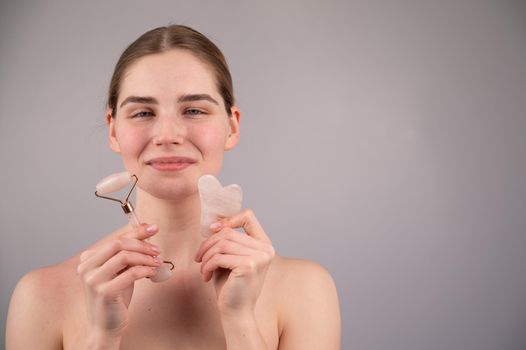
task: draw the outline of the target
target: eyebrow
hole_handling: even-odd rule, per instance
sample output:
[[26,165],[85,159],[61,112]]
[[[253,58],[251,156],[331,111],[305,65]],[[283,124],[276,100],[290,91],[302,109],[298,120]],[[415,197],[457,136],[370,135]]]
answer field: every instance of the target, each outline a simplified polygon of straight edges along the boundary
[[219,105],[219,103],[213,98],[208,94],[186,94],[188,95],[183,95],[178,98],[177,102],[179,103],[186,102],[190,102],[204,100],[211,102],[217,105]]
[[[219,105],[217,101],[208,94],[187,94],[180,96],[177,100],[178,103],[187,102],[200,101],[205,100],[213,103]],[[126,104],[131,103],[154,104],[159,104],[156,98],[145,96],[130,96],[125,98],[120,105],[120,109]]]
[[158,102],[155,98],[151,97],[139,96],[130,96],[126,98],[125,98],[121,104],[120,103],[120,108],[122,108],[125,104],[132,103],[152,104],[158,104]]

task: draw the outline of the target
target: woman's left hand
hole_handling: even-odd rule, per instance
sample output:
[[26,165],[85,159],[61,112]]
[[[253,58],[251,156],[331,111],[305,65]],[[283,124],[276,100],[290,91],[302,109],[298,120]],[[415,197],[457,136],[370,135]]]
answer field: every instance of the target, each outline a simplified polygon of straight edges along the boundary
[[[266,273],[275,254],[272,244],[254,214],[251,210],[247,210],[211,225],[213,235],[202,242],[197,252],[195,260],[201,263],[201,272],[203,280],[208,283],[212,278],[216,289],[218,306],[221,314],[231,316],[244,315],[248,312],[253,312],[264,283]],[[246,234],[240,233],[234,229],[242,228]]]

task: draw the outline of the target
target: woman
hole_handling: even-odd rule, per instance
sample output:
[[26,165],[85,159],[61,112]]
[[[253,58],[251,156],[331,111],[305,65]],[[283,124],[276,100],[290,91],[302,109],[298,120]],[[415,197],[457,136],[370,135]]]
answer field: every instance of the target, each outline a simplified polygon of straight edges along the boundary
[[[121,155],[126,169],[139,178],[135,211],[146,224],[136,230],[128,225],[115,231],[80,254],[60,264],[30,272],[18,284],[12,297],[7,324],[7,349],[314,349],[339,349],[340,324],[337,294],[331,276],[317,264],[277,256],[267,235],[252,211],[247,210],[211,225],[212,236],[204,240],[200,233],[200,201],[196,182],[201,175],[219,173],[225,151],[235,147],[239,138],[240,111],[234,103],[231,77],[223,55],[216,46],[201,34],[188,27],[173,25],[152,30],[144,34],[127,48],[117,63],[110,85],[106,118],[111,149]],[[177,263],[173,276],[167,281],[155,284],[149,280],[160,265],[159,256]],[[244,235],[234,229],[243,229]]]

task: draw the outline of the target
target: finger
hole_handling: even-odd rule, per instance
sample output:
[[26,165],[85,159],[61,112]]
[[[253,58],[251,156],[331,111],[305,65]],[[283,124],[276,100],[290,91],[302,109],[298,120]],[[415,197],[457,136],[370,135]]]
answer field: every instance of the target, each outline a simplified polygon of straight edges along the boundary
[[82,253],[81,255],[85,254],[85,260],[78,265],[77,272],[81,274],[101,266],[112,257],[121,251],[127,251],[136,252],[153,256],[159,255],[159,248],[147,242],[135,239],[124,237],[120,237],[112,240],[103,245],[96,251],[92,252]]
[[244,256],[224,254],[216,254],[209,260],[203,264],[201,273],[204,281],[209,281],[213,276],[217,269],[223,269],[230,270],[231,276],[238,277],[252,275],[264,267],[267,266],[269,261],[267,256],[262,252],[258,252],[250,256]]
[[261,225],[252,210],[246,209],[240,213],[235,215],[231,217],[225,218],[219,221],[222,226],[215,228],[215,232],[219,231],[223,227],[238,228],[242,228],[250,236],[258,240],[266,242],[270,242],[270,240],[264,231]]
[[221,231],[213,235],[207,239],[202,242],[196,254],[195,261],[197,262],[201,261],[203,254],[220,240],[227,240],[240,243],[250,248],[260,250],[268,250],[268,243],[264,243],[253,238],[247,235],[241,233],[230,228],[223,228]]
[[219,268],[222,268],[230,270],[233,272],[237,266],[242,266],[244,261],[247,257],[241,256],[222,254],[216,254],[202,266],[201,270],[204,282],[208,282],[212,278],[213,272]]
[[87,250],[81,253],[80,257],[79,258],[80,262],[84,262],[85,261],[91,257],[95,254],[96,250],[92,249],[91,250]]
[[[142,240],[150,237],[157,233],[158,229],[157,225],[153,225],[141,224],[141,226],[137,228],[133,228],[132,230],[118,236],[119,237],[129,238]],[[87,250],[81,253],[80,258],[81,263],[82,262],[90,258],[98,250],[94,248],[97,248],[105,243],[101,242],[99,244],[95,245],[93,249]]]
[[116,294],[129,287],[136,281],[143,278],[149,278],[153,277],[156,273],[156,269],[148,266],[138,265],[130,268],[120,274],[116,277],[106,283],[100,285],[97,289],[98,293],[106,295]]
[[220,240],[215,244],[205,251],[201,259],[201,267],[212,257],[217,254],[225,254],[243,256],[249,256],[255,252],[254,250],[247,247],[237,242],[232,241],[228,240]]
[[149,225],[144,223],[139,226],[140,227],[134,228],[134,229],[123,234],[122,237],[135,238],[133,239],[143,240],[149,238],[159,231],[159,227],[155,224]]
[[87,274],[86,279],[86,284],[94,286],[112,279],[131,268],[137,266],[148,266],[154,268],[160,267],[162,263],[159,258],[139,253],[126,251],[121,251],[110,259],[103,265]]

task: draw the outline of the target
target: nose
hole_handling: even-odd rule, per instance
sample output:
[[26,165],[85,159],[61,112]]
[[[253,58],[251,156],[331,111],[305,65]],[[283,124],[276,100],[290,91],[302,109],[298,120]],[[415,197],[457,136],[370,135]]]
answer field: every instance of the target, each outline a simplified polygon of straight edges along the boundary
[[153,139],[153,143],[158,146],[172,144],[183,144],[186,134],[186,127],[182,121],[180,121],[178,117],[173,115],[161,115],[157,120],[154,131]]

